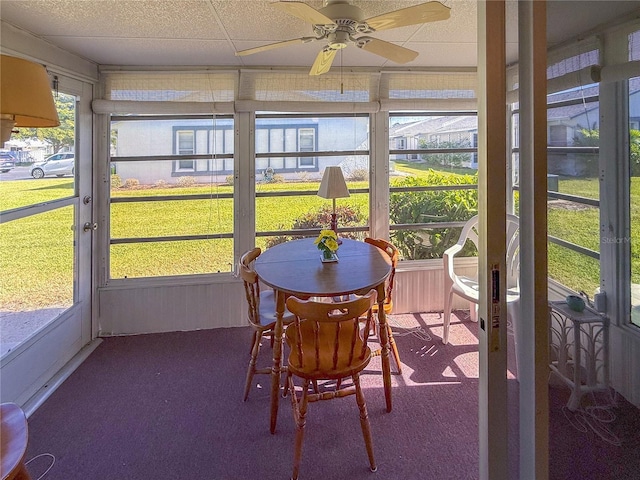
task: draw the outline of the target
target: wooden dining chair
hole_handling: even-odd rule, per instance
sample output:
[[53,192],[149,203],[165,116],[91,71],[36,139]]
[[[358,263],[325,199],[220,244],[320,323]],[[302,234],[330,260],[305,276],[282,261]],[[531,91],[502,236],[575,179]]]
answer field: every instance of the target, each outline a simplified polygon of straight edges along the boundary
[[[366,314],[367,324],[372,322],[372,306],[376,303],[377,292],[373,289],[365,295],[345,302],[318,302],[290,297],[286,303],[288,308],[294,315],[294,321],[286,329],[285,338],[290,350],[288,360],[287,389],[290,394],[296,428],[296,433],[292,480],[298,478],[306,420],[307,408],[309,403],[343,397],[355,394],[360,413],[360,422],[371,471],[376,471],[371,432],[365,400],[360,384],[359,374],[368,364],[371,358],[371,351],[367,344],[368,327],[361,331],[359,318]],[[335,388],[328,391],[319,391],[317,387],[319,381],[336,381]],[[295,391],[294,376],[303,380],[303,386],[300,394]],[[341,380],[352,378],[352,384],[343,384]]]
[[[253,268],[253,262],[261,253],[261,248],[254,248],[242,254],[239,264],[239,274],[243,281],[248,309],[247,314],[248,323],[253,327],[253,332],[249,364],[247,372],[243,397],[243,401],[247,400],[253,380],[255,374],[272,374],[271,366],[263,368],[257,368],[257,360],[263,338],[268,336],[272,347],[274,340],[274,334],[276,319],[276,296],[274,291],[270,289],[261,289],[259,279]],[[284,325],[290,324],[294,317],[289,311],[285,310],[283,320]]]
[[[389,315],[392,311],[393,307],[393,292],[396,269],[399,259],[399,253],[396,247],[388,241],[378,238],[373,238],[367,237],[364,241],[378,248],[386,253],[390,258],[392,269],[385,286],[385,297],[383,305],[385,315]],[[399,375],[402,374],[400,358],[397,346],[393,336],[392,329],[387,321],[387,328],[389,340],[391,348]],[[372,310],[374,314],[377,314],[379,305],[376,303]],[[374,356],[379,354],[380,350],[374,351]]]

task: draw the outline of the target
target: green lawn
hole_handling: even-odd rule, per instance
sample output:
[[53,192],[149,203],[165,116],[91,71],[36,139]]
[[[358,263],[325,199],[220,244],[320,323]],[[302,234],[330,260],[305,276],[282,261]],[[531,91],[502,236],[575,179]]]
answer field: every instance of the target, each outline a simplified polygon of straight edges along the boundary
[[[394,160],[395,168],[398,172],[407,173],[419,176],[430,170],[435,170],[436,168],[432,165],[425,163],[418,163],[401,160]],[[463,175],[475,175],[478,171],[473,169],[458,167],[442,167],[436,170],[445,173],[451,173]]]
[[[599,252],[599,213],[597,208],[581,206],[568,202],[551,202],[548,212],[548,228],[549,234]],[[555,279],[575,290],[583,290],[591,296],[599,284],[599,263],[595,260],[573,252],[559,246],[550,244],[549,249],[549,275]],[[629,239],[612,239],[611,241],[627,241],[631,243],[632,283],[640,283],[640,177],[634,177],[631,182],[630,193],[631,223],[631,234]],[[595,179],[565,179],[559,181],[559,192],[597,199],[599,195],[599,180]]]
[[[64,208],[0,225],[0,310],[21,310],[46,306],[67,306],[72,301],[73,281],[72,259],[73,245],[73,208]],[[215,201],[199,200],[113,204],[111,208],[111,229],[113,238],[233,233],[233,204],[230,198]],[[232,239],[194,241],[137,243],[113,245],[110,250],[110,263],[113,278],[184,274],[232,270]],[[318,182],[256,184],[256,192],[281,191],[312,191],[313,195],[256,199],[257,231],[275,231],[291,228],[293,221],[300,213],[319,209],[330,201],[317,197]],[[549,210],[549,234],[594,250],[599,251],[599,217],[596,208],[578,208],[567,202],[551,202]],[[45,179],[0,182],[0,209],[5,210],[67,197],[73,194],[73,183],[68,179]],[[551,277],[576,290],[584,290],[590,294],[598,286],[599,270],[598,262],[555,245],[549,245],[549,273]],[[631,239],[634,283],[640,283],[640,224],[640,179],[634,177],[631,189],[632,226]],[[233,186],[157,188],[133,190],[120,189],[113,192],[113,197],[171,195],[198,193],[231,193]],[[598,197],[598,180],[560,180],[560,191],[594,198]],[[364,216],[368,215],[368,194],[358,194],[337,202],[360,209]],[[397,170],[419,175],[429,170],[421,165],[396,163]],[[350,188],[367,188],[367,182],[350,182]],[[264,246],[265,238],[259,238],[257,244]]]

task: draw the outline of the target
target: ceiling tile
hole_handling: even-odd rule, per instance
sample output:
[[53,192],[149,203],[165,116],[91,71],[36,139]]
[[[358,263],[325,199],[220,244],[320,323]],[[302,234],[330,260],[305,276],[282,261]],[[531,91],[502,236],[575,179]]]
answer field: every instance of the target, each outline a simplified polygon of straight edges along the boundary
[[[100,64],[131,66],[140,65],[211,65],[232,66],[245,65],[306,66],[311,64],[325,41],[290,46],[243,57],[236,57],[233,52],[271,43],[313,35],[312,25],[270,5],[275,0],[1,0],[2,22],[30,32],[64,49]],[[477,0],[442,0],[451,10],[451,17],[447,20],[374,32],[370,36],[416,50],[420,55],[408,67],[474,66],[476,56],[477,16]],[[553,45],[616,18],[640,18],[640,1],[609,1],[547,0],[549,45]],[[364,19],[421,3],[421,0],[352,0],[351,3],[362,10]],[[343,65],[380,67],[398,65],[349,45],[343,54]],[[517,60],[517,0],[507,0],[507,54],[510,62]],[[302,0],[313,8],[323,9],[324,0]]]

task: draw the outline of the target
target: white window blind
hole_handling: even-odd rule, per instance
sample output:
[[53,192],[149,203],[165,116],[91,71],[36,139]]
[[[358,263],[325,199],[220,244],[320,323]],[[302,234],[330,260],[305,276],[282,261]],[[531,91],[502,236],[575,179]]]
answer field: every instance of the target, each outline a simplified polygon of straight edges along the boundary
[[459,110],[476,108],[477,75],[474,69],[463,71],[376,71],[339,70],[318,76],[310,76],[306,70],[294,70],[242,69],[200,72],[179,71],[161,72],[131,71],[103,71],[105,90],[104,97],[93,102],[94,113],[154,113],[159,114],[182,113],[231,113],[241,111],[333,112],[338,113],[372,113],[380,110],[417,109]]

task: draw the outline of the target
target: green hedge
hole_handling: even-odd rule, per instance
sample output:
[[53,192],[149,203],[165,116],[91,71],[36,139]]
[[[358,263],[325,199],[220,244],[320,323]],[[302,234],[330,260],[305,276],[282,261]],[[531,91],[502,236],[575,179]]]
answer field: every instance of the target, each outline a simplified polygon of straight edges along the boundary
[[[478,195],[476,189],[465,189],[463,190],[445,190],[410,192],[399,192],[390,194],[390,224],[411,224],[440,221],[445,222],[466,221],[478,213]],[[396,245],[404,259],[424,259],[441,258],[445,250],[457,242],[462,228],[433,228],[429,229],[391,231],[392,242]],[[392,187],[405,187],[477,184],[477,175],[464,175],[439,172],[431,170],[421,177],[410,176],[392,181]],[[475,248],[468,243],[461,255],[475,255]]]

